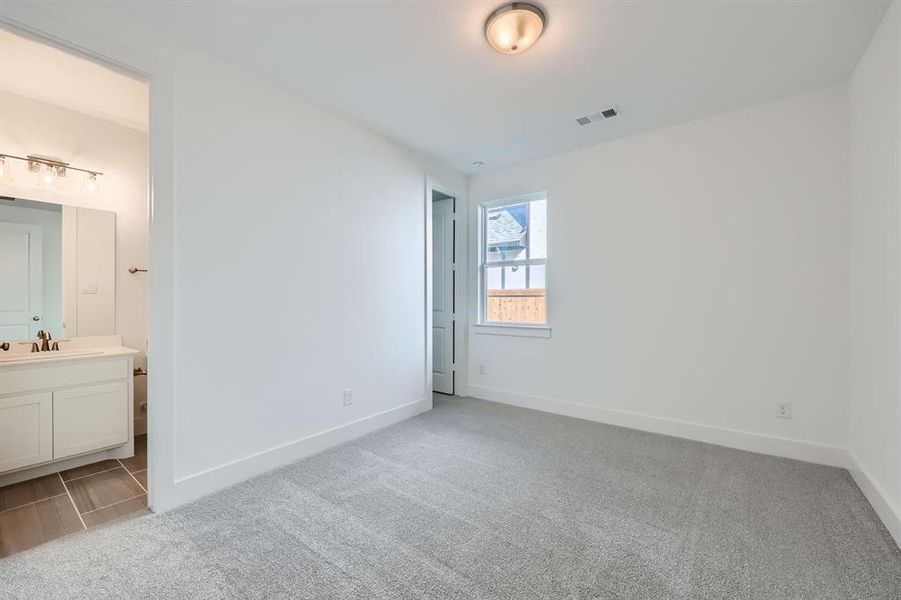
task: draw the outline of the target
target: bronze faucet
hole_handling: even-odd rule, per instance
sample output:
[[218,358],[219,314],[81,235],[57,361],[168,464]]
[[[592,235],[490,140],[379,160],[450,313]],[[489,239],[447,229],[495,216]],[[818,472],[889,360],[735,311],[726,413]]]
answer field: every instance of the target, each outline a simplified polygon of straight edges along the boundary
[[40,351],[51,351],[50,342],[52,338],[50,333],[41,329],[37,334],[37,339],[41,340]]
[[10,343],[6,341],[0,343],[0,350],[4,351],[9,351],[10,347]]

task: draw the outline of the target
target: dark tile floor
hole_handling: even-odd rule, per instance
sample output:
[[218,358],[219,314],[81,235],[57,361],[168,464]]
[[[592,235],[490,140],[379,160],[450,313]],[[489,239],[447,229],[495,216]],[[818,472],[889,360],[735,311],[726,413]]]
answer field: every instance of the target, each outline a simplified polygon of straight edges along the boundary
[[96,526],[117,518],[147,512],[147,443],[145,435],[135,437],[135,457],[119,460],[106,460],[0,488],[0,558],[83,529]]

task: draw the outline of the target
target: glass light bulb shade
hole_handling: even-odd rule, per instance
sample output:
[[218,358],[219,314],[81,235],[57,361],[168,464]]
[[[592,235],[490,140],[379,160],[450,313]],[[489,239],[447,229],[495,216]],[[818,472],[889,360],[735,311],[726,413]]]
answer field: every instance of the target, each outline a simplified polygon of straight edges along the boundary
[[545,24],[546,17],[543,11],[535,5],[524,3],[514,2],[498,9],[489,16],[485,26],[485,34],[488,41],[494,49],[505,54],[518,54],[523,52],[534,44],[542,34]]
[[52,186],[55,180],[55,173],[52,167],[48,165],[44,164],[39,168],[38,175],[38,181],[40,185],[47,186]]
[[83,182],[82,188],[84,193],[88,195],[95,195],[99,190],[99,182],[96,173],[90,173],[85,175]]

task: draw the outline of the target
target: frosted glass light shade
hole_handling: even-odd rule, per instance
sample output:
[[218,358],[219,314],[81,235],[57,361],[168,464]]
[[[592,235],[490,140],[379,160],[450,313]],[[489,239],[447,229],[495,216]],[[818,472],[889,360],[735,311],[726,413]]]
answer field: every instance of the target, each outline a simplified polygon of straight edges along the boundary
[[53,168],[48,165],[44,164],[39,167],[37,175],[37,180],[39,185],[45,187],[52,187],[56,179],[56,174]]
[[485,26],[485,35],[492,47],[503,54],[518,54],[525,51],[535,43],[541,35],[545,25],[546,17],[543,11],[536,6],[528,3],[514,2],[499,8],[489,16]]
[[96,173],[87,173],[83,179],[82,192],[87,195],[95,195],[99,190],[99,184]]

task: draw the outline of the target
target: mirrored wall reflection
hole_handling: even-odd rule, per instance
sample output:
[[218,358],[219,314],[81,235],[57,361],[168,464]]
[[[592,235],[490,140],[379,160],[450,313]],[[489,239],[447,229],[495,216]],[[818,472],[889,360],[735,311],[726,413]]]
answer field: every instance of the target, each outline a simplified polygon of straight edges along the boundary
[[33,339],[39,329],[49,330],[54,337],[64,337],[62,275],[62,207],[58,205],[26,201],[1,200],[0,205],[0,340],[18,340]]
[[115,213],[18,199],[2,198],[0,202],[0,340],[34,340],[39,330],[49,331],[54,338],[112,334],[116,333],[115,300]]

